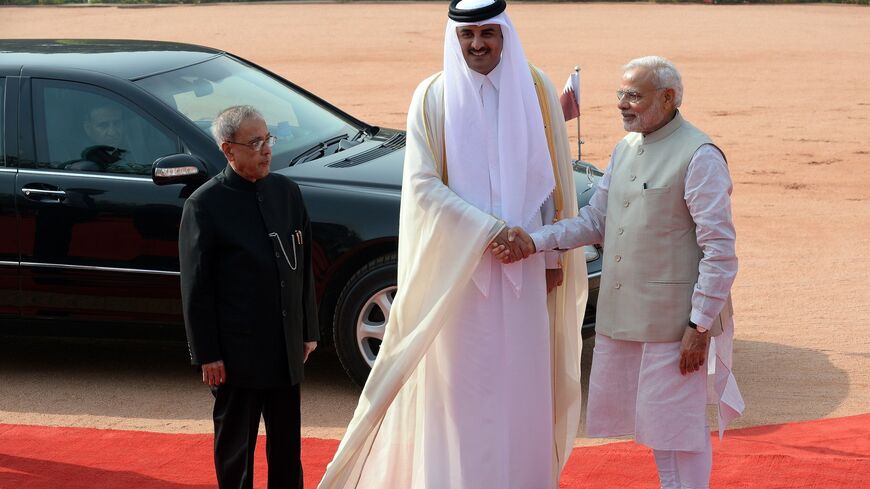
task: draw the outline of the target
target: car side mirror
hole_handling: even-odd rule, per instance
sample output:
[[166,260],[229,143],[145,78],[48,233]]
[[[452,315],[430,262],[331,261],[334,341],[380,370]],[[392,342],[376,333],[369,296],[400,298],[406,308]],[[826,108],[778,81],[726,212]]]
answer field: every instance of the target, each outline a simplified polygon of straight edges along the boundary
[[165,156],[155,160],[152,166],[152,180],[156,185],[187,184],[199,185],[208,179],[208,173],[206,167],[202,160],[192,155],[186,154],[176,154]]

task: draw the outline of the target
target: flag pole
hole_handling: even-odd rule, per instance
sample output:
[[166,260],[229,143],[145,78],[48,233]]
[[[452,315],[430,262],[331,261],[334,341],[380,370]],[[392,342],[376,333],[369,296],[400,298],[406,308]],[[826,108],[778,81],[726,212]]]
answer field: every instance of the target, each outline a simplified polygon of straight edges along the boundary
[[574,69],[575,73],[577,76],[577,91],[575,99],[577,102],[578,115],[577,120],[577,129],[578,151],[578,161],[582,161],[582,147],[583,141],[581,137],[581,126],[580,103],[580,66],[576,65]]

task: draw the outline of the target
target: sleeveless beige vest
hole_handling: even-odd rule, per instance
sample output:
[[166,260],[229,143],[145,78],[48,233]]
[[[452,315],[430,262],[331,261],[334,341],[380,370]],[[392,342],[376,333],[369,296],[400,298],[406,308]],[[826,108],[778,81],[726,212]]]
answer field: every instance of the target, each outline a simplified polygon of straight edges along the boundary
[[[617,145],[608,195],[603,269],[597,308],[596,331],[614,339],[649,342],[667,342],[680,341],[690,319],[692,294],[699,274],[698,266],[703,253],[697,244],[695,225],[684,199],[685,180],[688,166],[694,154],[702,144],[712,144],[709,137],[682,118],[678,111],[675,118],[662,128],[646,136],[631,132]],[[723,321],[731,315],[731,297],[710,329],[713,335],[721,334]]]

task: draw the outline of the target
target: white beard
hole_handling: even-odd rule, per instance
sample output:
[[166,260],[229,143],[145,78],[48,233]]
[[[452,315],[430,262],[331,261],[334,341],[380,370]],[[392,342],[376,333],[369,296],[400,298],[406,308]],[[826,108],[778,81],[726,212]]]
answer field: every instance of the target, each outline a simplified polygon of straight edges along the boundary
[[636,118],[629,122],[624,122],[624,130],[631,132],[644,132],[644,128],[652,127],[654,126],[653,122],[662,114],[663,105],[660,99],[657,98],[651,106],[642,114],[636,114]]

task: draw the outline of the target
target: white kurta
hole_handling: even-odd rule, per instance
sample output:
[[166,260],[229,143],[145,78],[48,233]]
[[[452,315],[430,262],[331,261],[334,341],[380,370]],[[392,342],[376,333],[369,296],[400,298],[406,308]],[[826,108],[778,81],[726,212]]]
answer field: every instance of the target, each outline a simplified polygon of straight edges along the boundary
[[[408,139],[403,186],[399,249],[399,289],[381,349],[347,432],[319,488],[469,489],[554,489],[576,433],[580,405],[579,332],[586,295],[585,262],[575,259],[578,253],[566,252],[561,261],[566,273],[565,284],[547,296],[542,255],[521,263],[523,280],[519,289],[504,276],[503,265],[490,259],[485,247],[497,230],[498,208],[478,209],[459,199],[441,180],[442,88],[437,78],[424,81],[417,90],[409,110]],[[548,104],[557,111],[551,114],[566,216],[576,215],[577,208],[564,123],[552,85],[545,83]]]

